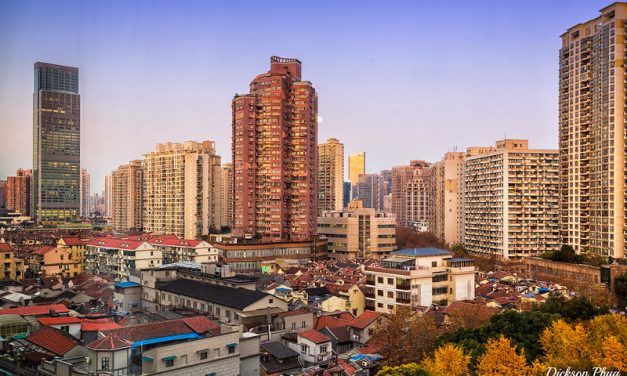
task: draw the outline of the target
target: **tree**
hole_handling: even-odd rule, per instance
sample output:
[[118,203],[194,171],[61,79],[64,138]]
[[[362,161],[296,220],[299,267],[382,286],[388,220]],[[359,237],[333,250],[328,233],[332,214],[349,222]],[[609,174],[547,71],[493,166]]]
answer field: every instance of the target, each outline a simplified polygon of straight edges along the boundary
[[545,363],[557,368],[566,368],[570,367],[581,371],[588,370],[594,365],[592,359],[593,353],[588,341],[588,331],[580,324],[572,325],[560,319],[556,321],[548,328],[542,334],[540,341],[545,352]]
[[469,374],[469,365],[471,358],[469,355],[465,355],[463,350],[458,346],[451,344],[446,344],[436,350],[433,358],[427,357],[423,363],[424,368],[431,374],[434,376],[461,376]]
[[589,340],[591,348],[596,349],[600,349],[605,342],[607,337],[614,336],[620,341],[623,347],[627,348],[627,317],[615,314],[608,314],[594,317],[588,324],[589,330]]
[[582,257],[576,253],[573,247],[569,245],[563,244],[560,250],[559,250],[544,256],[548,259],[554,261],[572,263],[582,263]]
[[588,320],[598,315],[605,314],[608,312],[608,308],[604,307],[598,308],[583,297],[578,297],[570,299],[567,299],[562,296],[552,296],[547,299],[545,303],[541,304],[537,309],[541,312],[554,314],[558,314],[568,321],[571,322],[577,320]]
[[614,278],[614,284],[613,289],[616,296],[622,309],[627,303],[627,271],[621,275]]
[[486,351],[483,355],[479,357],[476,369],[477,376],[524,376],[530,374],[531,368],[527,365],[524,353],[518,354],[515,347],[511,343],[510,339],[501,336],[497,339],[490,339],[486,346]]
[[430,375],[424,368],[419,365],[415,363],[410,363],[397,366],[385,366],[378,372],[376,376],[428,376]]
[[595,352],[593,356],[593,362],[596,367],[604,367],[608,370],[615,370],[622,371],[627,370],[627,348],[623,346],[623,345],[616,336],[611,335],[606,337],[604,342],[599,351]]

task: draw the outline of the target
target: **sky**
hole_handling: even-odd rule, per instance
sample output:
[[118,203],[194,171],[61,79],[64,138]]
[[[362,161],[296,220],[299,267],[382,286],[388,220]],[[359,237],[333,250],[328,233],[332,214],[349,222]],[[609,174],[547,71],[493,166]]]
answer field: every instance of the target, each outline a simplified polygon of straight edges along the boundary
[[561,33],[576,24],[598,16],[598,11],[611,2],[591,0],[465,1],[263,1],[176,1],[144,0],[124,1],[0,0],[0,180],[15,173],[18,168],[32,168],[33,64],[38,61],[79,67],[80,77],[81,111],[81,166],[91,174],[92,193],[104,190],[104,177],[119,166],[152,151],[157,143],[213,140],[224,163],[231,160],[231,101],[235,93],[246,93],[251,79],[269,69],[271,55],[301,59],[304,80],[311,81],[319,95],[319,143],[336,136],[345,146],[345,155],[366,151],[366,172],[373,173],[418,159],[436,162],[448,151],[462,151],[471,146],[491,145],[503,137],[529,139],[533,148],[557,148],[558,54]]

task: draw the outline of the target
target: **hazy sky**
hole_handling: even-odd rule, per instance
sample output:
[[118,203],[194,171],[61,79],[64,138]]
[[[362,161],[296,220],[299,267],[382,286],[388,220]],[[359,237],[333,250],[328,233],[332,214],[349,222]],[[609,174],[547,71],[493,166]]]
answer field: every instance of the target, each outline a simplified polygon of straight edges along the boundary
[[299,58],[303,63],[303,79],[312,81],[319,95],[319,142],[335,136],[344,143],[346,154],[366,151],[368,172],[375,172],[416,159],[438,160],[445,152],[474,145],[490,145],[502,137],[528,138],[532,147],[557,148],[557,97],[559,36],[571,25],[596,17],[608,1],[362,1],[44,1],[0,0],[0,179],[32,164],[32,119],[33,63],[39,61],[75,66],[80,68],[82,165],[91,175],[93,192],[104,189],[104,176],[121,164],[142,156],[160,142],[213,139],[224,162],[230,161],[231,125],[231,99],[235,93],[245,93],[252,78],[268,70],[270,55]]

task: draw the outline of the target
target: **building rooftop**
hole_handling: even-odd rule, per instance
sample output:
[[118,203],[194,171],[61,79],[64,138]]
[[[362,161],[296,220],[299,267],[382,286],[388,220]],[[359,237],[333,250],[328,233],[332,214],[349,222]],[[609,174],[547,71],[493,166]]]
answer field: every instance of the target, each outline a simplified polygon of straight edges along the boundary
[[56,313],[66,313],[70,311],[65,305],[61,304],[53,304],[51,305],[29,306],[1,309],[0,311],[0,315],[13,314],[24,316],[39,316],[50,315],[53,310]]
[[44,326],[24,339],[40,347],[57,355],[62,356],[79,344],[78,340],[72,337],[68,334],[60,330],[48,326]]
[[298,336],[306,339],[312,342],[317,344],[327,342],[331,342],[332,340],[327,336],[315,330],[306,330],[308,331],[303,331],[298,333]]
[[446,250],[435,248],[412,248],[408,249],[404,249],[395,251],[390,254],[400,256],[426,257],[439,256],[451,256],[454,254],[451,252]]
[[124,282],[119,282],[113,285],[116,287],[121,288],[123,288],[140,287],[141,285],[140,284],[135,282],[126,281]]

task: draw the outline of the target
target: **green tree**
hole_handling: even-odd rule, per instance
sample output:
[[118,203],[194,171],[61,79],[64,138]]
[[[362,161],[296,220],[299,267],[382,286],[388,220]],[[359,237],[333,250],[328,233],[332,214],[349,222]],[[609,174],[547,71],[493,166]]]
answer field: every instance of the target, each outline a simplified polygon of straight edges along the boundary
[[553,314],[558,314],[563,318],[570,322],[578,320],[589,320],[596,316],[608,313],[608,307],[603,307],[599,308],[592,304],[586,299],[582,297],[579,297],[568,299],[562,296],[552,296],[547,299],[545,303],[536,308],[541,312]]
[[614,278],[614,283],[613,290],[623,309],[626,304],[627,306],[627,271],[621,275]]

